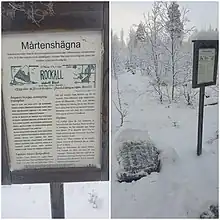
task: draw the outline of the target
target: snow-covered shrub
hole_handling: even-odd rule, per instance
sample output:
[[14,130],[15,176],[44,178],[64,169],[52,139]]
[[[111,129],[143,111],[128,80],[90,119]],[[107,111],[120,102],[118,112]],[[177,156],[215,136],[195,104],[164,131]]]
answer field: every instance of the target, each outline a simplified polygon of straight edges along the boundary
[[205,218],[216,219],[214,218],[218,219],[219,218],[218,205],[211,205],[209,208],[209,210],[204,212],[200,215],[200,218]]
[[159,172],[160,170],[160,166],[159,151],[151,141],[126,141],[128,142],[123,142],[121,146],[117,155],[117,160],[120,167],[120,169],[117,173],[117,177],[119,182],[132,182],[133,180],[137,180],[145,176],[146,176],[152,172]]
[[134,75],[135,73],[136,75],[136,66],[134,64],[130,64],[128,60],[125,64],[125,69],[128,73],[129,72]]
[[192,106],[193,104],[196,100],[197,94],[198,94],[198,90],[193,89],[191,84],[187,83],[185,85],[184,83],[182,87],[183,89],[183,96],[187,105]]
[[206,142],[209,144],[211,144],[215,141],[219,139],[219,131],[218,129],[215,133],[215,136],[211,138]]

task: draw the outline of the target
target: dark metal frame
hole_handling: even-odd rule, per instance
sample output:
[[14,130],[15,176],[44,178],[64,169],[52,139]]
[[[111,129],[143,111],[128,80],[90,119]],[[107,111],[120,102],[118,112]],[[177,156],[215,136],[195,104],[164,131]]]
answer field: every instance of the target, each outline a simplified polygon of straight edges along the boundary
[[[70,19],[69,24],[65,23],[64,26],[64,31],[77,30],[89,30],[86,20],[91,23],[89,12],[92,11],[92,16],[94,16],[95,10],[97,10],[97,20],[94,20],[94,24],[90,30],[98,30],[96,29],[102,30],[102,41],[104,45],[102,84],[102,106],[101,111],[102,117],[105,111],[105,120],[101,121],[102,138],[101,143],[101,168],[59,168],[37,169],[28,169],[16,171],[10,171],[10,162],[8,141],[7,137],[6,122],[3,96],[2,99],[2,172],[2,184],[14,184],[37,183],[73,182],[96,181],[109,181],[109,146],[108,142],[109,128],[109,2],[95,2],[96,6],[100,10],[92,9],[94,2],[68,2],[68,4],[78,4],[77,10],[83,11],[85,15],[87,13],[84,24],[79,28],[78,22],[75,29]],[[9,28],[3,29],[3,33],[22,32],[39,31],[39,29],[28,21],[25,21],[29,24],[23,24],[14,28]],[[56,25],[50,29],[42,24],[40,30],[55,31],[62,28],[62,24],[57,26]],[[65,20],[66,16],[74,16],[74,11],[70,11],[70,13],[61,13],[60,16]]]
[[[193,67],[192,84],[192,88],[199,88],[204,86],[208,86],[215,85],[216,83],[217,78],[218,60],[218,40],[195,40],[191,42],[194,42],[193,59]],[[198,67],[199,49],[203,49],[201,48],[205,49],[205,48],[209,49],[214,48],[216,52],[215,56],[214,67],[213,77],[213,81],[204,83],[197,84],[198,74]]]

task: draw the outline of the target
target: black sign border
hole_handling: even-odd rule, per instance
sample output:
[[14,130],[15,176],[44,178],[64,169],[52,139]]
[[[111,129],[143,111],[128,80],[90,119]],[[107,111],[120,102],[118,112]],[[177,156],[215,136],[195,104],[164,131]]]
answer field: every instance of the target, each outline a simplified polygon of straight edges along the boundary
[[[218,40],[194,40],[191,42],[194,42],[193,51],[193,65],[192,84],[192,88],[198,88],[206,86],[211,86],[216,84],[217,77],[218,61],[218,47],[219,45]],[[213,81],[204,83],[197,83],[198,75],[198,67],[199,49],[210,49],[214,48],[216,52],[215,54],[214,69],[213,77]]]
[[[5,112],[3,96],[3,91],[1,91],[2,99],[2,139],[2,185],[19,184],[41,183],[64,182],[74,182],[109,181],[109,106],[109,2],[72,2],[74,4],[78,4],[79,8],[81,7],[85,14],[89,15],[84,19],[84,23],[81,28],[77,28],[75,29],[68,17],[69,25],[65,22],[63,31],[78,30],[89,30],[93,31],[98,30],[102,30],[102,41],[104,45],[104,50],[102,62],[103,75],[102,76],[102,104],[100,117],[103,116],[103,112],[105,112],[105,120],[101,120],[101,158],[101,168],[86,167],[84,168],[55,168],[27,169],[16,171],[10,171],[10,162],[8,140],[7,136]],[[2,33],[17,33],[34,31],[38,30],[36,26],[27,21],[28,25],[14,28],[2,29]],[[91,10],[93,17],[96,10],[92,8],[95,4],[98,9],[97,12],[97,20],[93,19],[94,25],[90,29],[86,23],[91,23],[90,14],[90,10]],[[74,10],[69,13],[68,16],[74,16]],[[46,28],[47,31],[56,31],[56,28],[50,29]],[[60,19],[65,19],[66,14],[64,15],[60,15]],[[58,32],[63,27],[58,27]],[[39,29],[45,30],[43,26]],[[64,2],[60,4],[66,4]]]

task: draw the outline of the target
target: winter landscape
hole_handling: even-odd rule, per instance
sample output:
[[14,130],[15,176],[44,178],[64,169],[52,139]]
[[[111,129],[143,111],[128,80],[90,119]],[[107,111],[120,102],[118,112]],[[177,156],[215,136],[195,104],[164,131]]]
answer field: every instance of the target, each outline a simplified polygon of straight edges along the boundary
[[[218,218],[218,85],[206,87],[205,94],[203,142],[203,154],[197,157],[197,133],[199,93],[199,89],[192,89],[192,64],[193,48],[192,39],[216,39],[218,35],[218,11],[213,10],[212,23],[206,23],[206,27],[198,26],[198,19],[194,22],[197,26],[193,24],[193,15],[204,21],[203,14],[199,14],[202,10],[196,10],[195,3],[162,2],[140,3],[120,3],[114,2],[112,6],[112,43],[111,47],[112,59],[111,67],[112,81],[112,150],[111,214],[113,218],[149,218],[156,217]],[[197,2],[197,6],[208,12],[212,8],[218,8],[218,2]],[[118,11],[118,17],[123,17],[123,12],[119,13],[121,7],[129,15],[128,24],[115,19]],[[147,7],[148,11],[139,23],[132,20],[144,13]],[[129,14],[126,9],[130,7],[134,14]],[[129,32],[125,29],[125,25],[130,26]],[[190,6],[192,11],[184,6]]]
[[[22,185],[18,185],[6,186],[2,186],[1,191],[1,217],[4,219],[19,219],[17,218],[25,219],[23,218],[32,219],[50,219],[51,217],[50,192],[50,188],[49,184],[28,184]],[[90,182],[88,183],[64,183],[64,196],[65,214],[65,218],[72,219],[76,218],[91,219],[101,219],[109,217],[109,182]]]

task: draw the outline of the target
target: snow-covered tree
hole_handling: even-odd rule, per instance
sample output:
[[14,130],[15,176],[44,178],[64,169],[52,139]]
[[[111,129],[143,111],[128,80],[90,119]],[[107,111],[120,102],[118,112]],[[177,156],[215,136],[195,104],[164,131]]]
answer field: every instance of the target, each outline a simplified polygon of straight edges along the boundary
[[145,31],[145,27],[143,23],[144,22],[140,22],[137,28],[136,32],[136,36],[139,41],[144,42],[147,40],[146,37]]
[[112,76],[115,78],[117,78],[117,75],[120,70],[120,66],[121,64],[119,48],[120,48],[120,42],[118,37],[117,34],[113,34],[113,31],[111,31],[111,40],[112,38],[111,45],[111,68]]
[[115,106],[115,108],[116,108],[120,115],[120,127],[122,127],[124,123],[124,120],[128,112],[127,111],[123,101],[122,92],[120,86],[119,79],[120,78],[116,77],[116,96],[117,98],[116,103],[114,100],[113,102]]
[[137,27],[136,33],[137,45],[137,57],[136,55],[137,61],[137,66],[140,71],[142,75],[149,75],[150,68],[149,67],[149,63],[148,59],[147,52],[148,51],[150,46],[148,38],[146,36],[144,23],[142,22],[141,21]]
[[120,40],[118,36],[111,31],[112,40],[111,43],[111,57],[112,61],[111,62],[111,66],[112,76],[114,77],[116,84],[116,101],[113,101],[115,107],[119,113],[120,115],[120,126],[123,126],[124,120],[127,114],[127,111],[124,105],[123,101],[123,97],[122,92],[120,86],[119,77],[119,73],[124,70],[125,66],[125,55],[126,47],[124,43],[123,30],[122,30],[120,34]]
[[171,2],[168,8],[167,15],[168,15],[168,19],[166,23],[166,27],[169,34],[170,34],[170,38],[174,40],[173,41],[176,39],[180,39],[182,36],[184,27],[183,26],[183,22],[181,20],[181,14],[179,8],[179,4],[177,2],[173,1],[174,2]]
[[161,61],[162,55],[163,54],[161,40],[160,36],[163,29],[163,28],[160,16],[162,4],[159,2],[154,2],[152,9],[152,13],[145,16],[145,22],[140,24],[139,24],[136,36],[139,42],[144,43],[145,43],[144,50],[145,48],[146,57],[148,68],[148,73],[150,77],[150,85],[153,86],[154,90],[158,95],[159,99],[162,104],[163,100],[163,94],[162,90],[163,78],[163,70]]
[[161,103],[166,100],[170,101],[178,100],[182,97],[186,100],[187,98],[187,104],[191,103],[195,94],[191,88],[192,68],[192,45],[191,40],[185,41],[188,36],[192,32],[193,28],[188,29],[186,26],[189,21],[187,17],[188,10],[183,8],[179,9],[179,5],[175,2],[154,2],[151,12],[144,16],[145,20],[139,23],[136,27],[136,31],[132,28],[131,28],[127,45],[128,53],[128,61],[126,66],[133,74],[139,69],[142,75],[147,75],[146,81],[157,95]]
[[127,46],[128,52],[127,60],[126,63],[126,67],[127,71],[132,73],[133,74],[137,73],[136,72],[137,64],[137,48],[136,31],[132,28],[130,28],[128,42]]
[[[182,84],[185,84],[184,80],[186,77],[185,75],[187,66],[190,59],[189,53],[191,53],[191,45],[187,45],[187,51],[184,47],[185,42],[184,39],[193,31],[193,27],[189,29],[185,27],[189,21],[187,17],[188,10],[184,8],[179,9],[179,5],[175,2],[164,2],[160,3],[163,5],[161,8],[160,16],[163,28],[161,32],[161,41],[165,50],[163,54],[163,61],[164,67],[166,71],[166,81],[169,85],[167,90],[169,94],[168,95],[172,101],[177,100],[178,96],[175,91],[179,92],[181,90]],[[188,71],[187,74],[191,74]]]
[[179,9],[179,5],[175,2],[171,2],[168,8],[167,15],[168,15],[168,19],[166,23],[166,27],[170,37],[171,41],[171,59],[172,83],[172,89],[171,96],[173,101],[174,99],[175,88],[176,80],[176,73],[177,75],[176,66],[176,51],[179,50],[180,45],[182,40],[183,30],[183,24],[180,18],[181,16],[180,10]]
[[123,27],[120,32],[120,36],[121,48],[123,51],[125,48],[124,36],[124,32]]
[[6,2],[2,3],[2,16],[3,22],[2,20],[3,29],[11,25],[12,20],[17,19],[17,15],[23,13],[27,20],[29,20],[37,26],[40,27],[41,23],[42,23],[46,16],[53,16],[55,15],[54,8],[55,2],[40,2],[42,1],[36,2],[28,1],[24,2],[16,1],[9,1],[11,2]]

